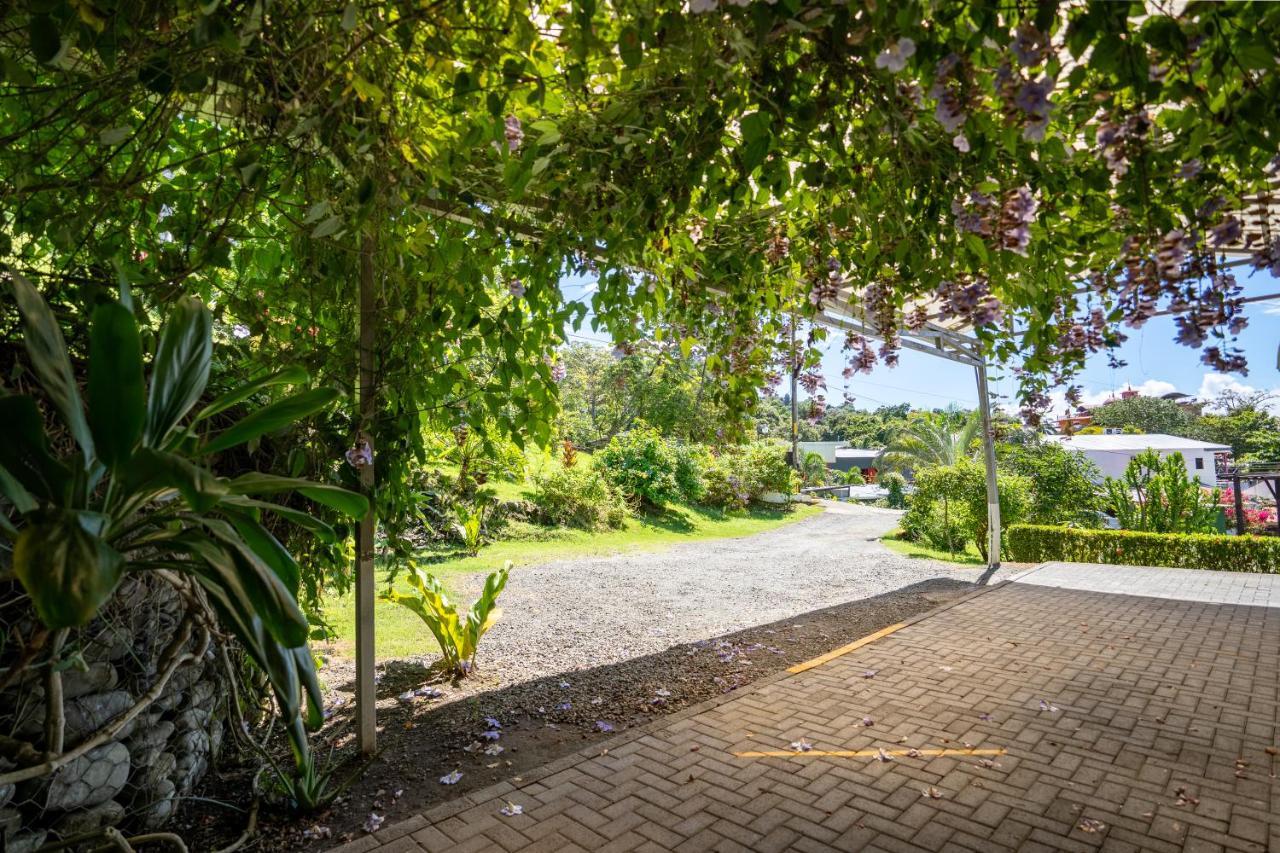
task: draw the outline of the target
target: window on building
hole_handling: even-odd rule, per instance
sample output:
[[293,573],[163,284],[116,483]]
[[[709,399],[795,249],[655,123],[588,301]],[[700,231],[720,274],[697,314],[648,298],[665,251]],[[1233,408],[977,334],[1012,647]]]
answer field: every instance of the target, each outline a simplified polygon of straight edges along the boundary
[[1195,457],[1195,466],[1197,470],[1204,470],[1204,461],[1203,457]]

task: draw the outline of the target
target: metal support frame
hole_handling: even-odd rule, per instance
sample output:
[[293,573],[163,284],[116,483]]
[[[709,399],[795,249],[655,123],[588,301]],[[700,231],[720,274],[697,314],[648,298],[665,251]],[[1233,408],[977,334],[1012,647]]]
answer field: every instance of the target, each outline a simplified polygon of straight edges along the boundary
[[986,485],[988,520],[988,548],[987,563],[989,571],[1000,568],[1000,556],[1002,540],[994,438],[985,360],[980,361],[975,369],[979,400],[979,409],[981,416],[982,439]]

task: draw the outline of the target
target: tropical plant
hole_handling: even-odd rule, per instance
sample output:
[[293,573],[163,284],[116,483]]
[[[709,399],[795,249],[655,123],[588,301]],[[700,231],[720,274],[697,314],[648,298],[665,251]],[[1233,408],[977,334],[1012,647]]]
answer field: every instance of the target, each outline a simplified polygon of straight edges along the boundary
[[843,474],[843,483],[850,485],[863,485],[867,482],[860,469],[852,468]]
[[625,502],[615,489],[598,470],[586,465],[567,468],[549,466],[534,477],[534,488],[530,498],[548,522],[591,530],[621,527],[629,512]]
[[820,486],[826,484],[828,472],[826,463],[822,455],[816,452],[807,452],[802,457],[800,469],[800,473],[806,486]]
[[1221,516],[1219,491],[1215,489],[1209,494],[1188,474],[1183,454],[1175,452],[1163,457],[1155,450],[1149,449],[1131,458],[1121,479],[1106,477],[1105,487],[1109,500],[1122,529],[1160,533],[1209,533],[1216,530]]
[[486,512],[486,507],[484,503],[478,502],[471,506],[459,501],[454,507],[455,520],[454,525],[455,532],[462,541],[468,554],[475,557],[483,544],[484,528],[484,520]]
[[972,455],[972,446],[980,428],[980,420],[972,414],[958,427],[954,427],[941,418],[929,417],[914,420],[891,442],[887,445],[881,459],[881,467],[892,470],[916,470],[931,466],[951,466]]
[[[73,447],[61,457],[54,455],[37,399],[20,395],[0,396],[0,418],[6,425],[6,440],[0,443],[0,491],[18,514],[15,521],[0,515],[0,530],[12,544],[12,568],[44,625],[61,636],[95,618],[126,573],[151,572],[177,586],[184,597],[212,614],[188,613],[183,642],[195,632],[209,638],[213,613],[269,679],[300,769],[309,757],[305,729],[322,723],[322,702],[308,640],[308,623],[297,602],[300,567],[263,523],[264,512],[331,542],[338,538],[333,528],[301,510],[262,500],[259,496],[294,491],[351,517],[367,511],[366,498],[332,485],[259,473],[221,479],[209,465],[217,454],[289,426],[332,403],[337,392],[323,388],[299,391],[260,407],[223,429],[210,430],[211,418],[275,386],[305,384],[306,372],[290,367],[258,377],[201,405],[212,357],[210,312],[195,298],[179,299],[160,335],[147,386],[140,333],[128,299],[98,305],[90,327],[86,410],[59,326],[41,295],[22,276],[9,272],[9,285],[22,318],[30,367]],[[56,769],[93,746],[92,738],[66,753],[59,743],[46,744],[47,768]],[[0,775],[0,784],[31,776],[30,767]]]
[[595,455],[595,464],[608,480],[629,498],[658,508],[680,498],[681,490],[676,478],[677,458],[671,446],[655,428],[641,422],[625,433],[613,437],[605,448]]
[[887,491],[886,501],[889,508],[902,509],[907,506],[905,491],[905,478],[899,472],[888,472],[881,479],[881,485],[885,487]]
[[455,677],[464,677],[473,670],[478,644],[483,636],[501,616],[503,610],[496,606],[497,599],[507,582],[512,563],[508,560],[503,568],[487,576],[483,591],[465,615],[460,618],[455,604],[450,601],[437,578],[416,565],[411,568],[408,582],[414,590],[414,594],[402,593],[392,589],[381,595],[382,599],[408,608],[420,617],[437,640],[447,668]]

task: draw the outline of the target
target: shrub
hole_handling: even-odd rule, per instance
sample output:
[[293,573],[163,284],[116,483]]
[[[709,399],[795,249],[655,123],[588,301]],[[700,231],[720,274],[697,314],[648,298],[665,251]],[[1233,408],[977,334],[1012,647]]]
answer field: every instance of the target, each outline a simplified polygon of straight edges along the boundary
[[[903,517],[902,526],[907,539],[924,539],[935,547],[953,552],[961,549],[966,539],[973,542],[983,557],[987,557],[987,534],[988,528],[985,471],[983,466],[968,458],[953,465],[928,467],[917,473],[915,490],[907,512]],[[1032,487],[1028,479],[1017,474],[999,473],[997,482],[1002,525],[1019,522],[1029,507]]]
[[1032,487],[1031,498],[1025,521],[1036,524],[1054,524],[1069,523],[1079,526],[1098,527],[1100,523],[1099,513],[1102,508],[1098,484],[1103,478],[1097,466],[1079,451],[1066,448],[1055,442],[1036,440],[1026,444],[1000,443],[997,447],[1000,467],[1029,478]]
[[1105,486],[1117,518],[1124,529],[1160,533],[1206,533],[1215,531],[1220,514],[1218,509],[1219,493],[1216,489],[1208,497],[1197,482],[1189,477],[1182,454],[1173,453],[1163,458],[1154,450],[1148,450],[1131,458],[1122,479],[1106,478]]
[[460,501],[454,508],[456,519],[454,523],[454,530],[463,543],[468,554],[475,557],[483,543],[483,530],[485,511],[486,507],[482,502],[470,507]]
[[608,445],[595,456],[596,465],[605,477],[627,497],[659,508],[679,498],[681,491],[676,479],[677,457],[670,444],[653,427],[640,423],[629,432],[613,437]]
[[500,618],[502,611],[496,605],[496,599],[505,586],[512,564],[508,561],[502,569],[488,576],[483,591],[467,613],[460,620],[456,606],[447,597],[437,578],[417,566],[413,566],[409,580],[416,594],[401,593],[391,590],[383,595],[382,599],[404,606],[419,615],[437,640],[448,668],[455,676],[465,676],[472,670],[479,641],[489,628]]
[[726,509],[740,509],[772,492],[791,495],[795,490],[794,473],[788,464],[782,451],[778,446],[767,442],[758,442],[748,445],[728,446],[720,454],[710,461],[705,470],[706,493],[704,501],[708,505]]
[[808,452],[802,458],[801,473],[805,486],[822,486],[827,483],[828,475],[827,465],[822,455],[816,452]]
[[[844,474],[843,480],[846,485],[864,485],[866,481],[860,469],[854,468]],[[902,475],[897,475],[900,480]]]
[[902,509],[907,506],[905,491],[905,478],[898,472],[889,472],[881,479],[881,483],[887,490],[886,504],[889,508]]
[[625,503],[617,491],[604,477],[601,472],[584,465],[578,465],[570,468],[549,467],[534,478],[534,489],[531,499],[546,519],[552,523],[592,530],[621,527],[629,513]]
[[1091,563],[1142,565],[1243,572],[1280,573],[1280,539],[1272,537],[1215,535],[1198,533],[1156,533],[1121,530],[1100,530],[1017,524],[1007,530],[1007,541],[1010,560],[1036,563],[1054,560]]
[[673,446],[676,462],[674,475],[682,499],[689,503],[699,503],[704,499],[706,492],[705,472],[711,461],[711,456],[704,446],[693,444]]

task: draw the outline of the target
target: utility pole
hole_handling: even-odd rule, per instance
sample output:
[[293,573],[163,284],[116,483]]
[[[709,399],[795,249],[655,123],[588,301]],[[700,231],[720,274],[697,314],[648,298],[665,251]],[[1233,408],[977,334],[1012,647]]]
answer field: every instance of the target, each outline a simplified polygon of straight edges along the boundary
[[359,259],[359,349],[358,353],[359,427],[357,442],[364,442],[368,449],[367,462],[359,468],[360,491],[369,501],[368,509],[357,525],[355,587],[356,609],[356,697],[357,741],[360,754],[371,755],[376,751],[375,616],[374,540],[375,524],[375,479],[372,432],[372,423],[376,413],[376,389],[375,356],[377,314],[374,258],[375,242],[373,235],[366,232],[362,237]]
[[790,324],[790,347],[789,351],[790,367],[790,404],[791,426],[791,450],[793,467],[797,470],[801,470],[801,461],[798,455],[798,412],[797,385],[799,369],[799,362],[796,355],[796,319],[793,313]]
[[988,523],[988,570],[994,570],[1000,568],[1001,534],[1001,524],[999,504],[993,429],[985,359],[975,366],[981,420],[983,452],[985,465]]

